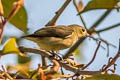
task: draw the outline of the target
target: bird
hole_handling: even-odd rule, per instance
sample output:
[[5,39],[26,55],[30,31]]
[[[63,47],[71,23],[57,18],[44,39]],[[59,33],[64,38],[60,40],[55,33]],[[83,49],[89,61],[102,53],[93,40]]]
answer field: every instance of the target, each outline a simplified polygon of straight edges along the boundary
[[23,36],[22,37],[29,40],[33,41],[39,45],[37,46],[41,47],[39,48],[46,51],[57,51],[65,49],[72,47],[79,38],[85,37],[89,35],[87,32],[87,30],[83,27],[79,25],[75,24],[71,24],[73,25],[66,25],[68,26],[63,25],[49,26],[42,28],[36,31],[32,34],[27,35]]

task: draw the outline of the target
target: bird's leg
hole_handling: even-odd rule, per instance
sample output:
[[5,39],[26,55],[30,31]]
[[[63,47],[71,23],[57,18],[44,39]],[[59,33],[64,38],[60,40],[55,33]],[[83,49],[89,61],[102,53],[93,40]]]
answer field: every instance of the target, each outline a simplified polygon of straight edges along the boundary
[[51,54],[53,55],[50,57],[55,57],[55,53],[52,51],[47,51]]
[[58,60],[63,60],[61,56],[57,55],[59,54],[59,51],[53,51],[56,56],[57,59],[58,57]]
[[62,58],[58,55],[58,51],[50,51],[48,52],[52,54],[52,58],[53,57],[57,56],[55,57],[60,59],[57,60],[62,60]]
[[55,53],[52,52],[54,51],[47,51],[51,54],[53,54],[49,57],[55,57]]

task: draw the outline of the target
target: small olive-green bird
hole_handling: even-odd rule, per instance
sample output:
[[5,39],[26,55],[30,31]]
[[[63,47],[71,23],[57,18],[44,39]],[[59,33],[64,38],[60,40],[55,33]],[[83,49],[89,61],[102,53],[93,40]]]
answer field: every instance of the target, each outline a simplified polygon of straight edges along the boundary
[[73,24],[75,25],[70,25],[66,26],[62,25],[54,26],[49,26],[38,30],[32,34],[24,36],[22,36],[29,40],[31,40],[38,44],[39,45],[41,49],[48,51],[57,51],[65,49],[70,47],[79,39],[77,38],[86,37],[88,34],[85,28],[82,27],[78,25]]

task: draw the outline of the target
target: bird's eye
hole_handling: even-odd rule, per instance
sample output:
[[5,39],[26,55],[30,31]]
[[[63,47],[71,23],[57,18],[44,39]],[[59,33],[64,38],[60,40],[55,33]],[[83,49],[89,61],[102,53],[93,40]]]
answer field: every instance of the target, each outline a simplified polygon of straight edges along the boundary
[[82,29],[82,32],[85,32],[85,29]]

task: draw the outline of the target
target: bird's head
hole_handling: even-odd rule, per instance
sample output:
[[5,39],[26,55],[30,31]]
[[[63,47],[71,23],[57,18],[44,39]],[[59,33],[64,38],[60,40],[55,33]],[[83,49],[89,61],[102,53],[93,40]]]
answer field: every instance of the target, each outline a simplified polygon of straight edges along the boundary
[[88,34],[86,29],[80,26],[79,28],[78,26],[78,37],[85,37],[90,35]]
[[72,25],[72,26],[74,29],[79,38],[89,36],[89,34],[88,34],[86,29],[84,27],[77,25]]

